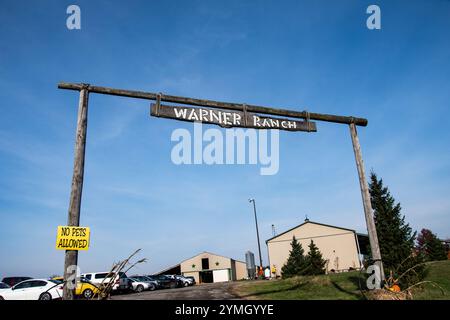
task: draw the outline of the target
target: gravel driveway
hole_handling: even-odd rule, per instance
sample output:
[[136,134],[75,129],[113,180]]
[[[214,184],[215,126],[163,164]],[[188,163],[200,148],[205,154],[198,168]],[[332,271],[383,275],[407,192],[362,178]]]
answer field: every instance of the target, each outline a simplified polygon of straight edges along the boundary
[[232,290],[235,284],[232,282],[223,282],[221,283],[214,283],[197,285],[190,287],[171,289],[164,289],[152,291],[147,291],[140,293],[136,293],[117,295],[111,297],[112,300],[225,300],[240,299]]

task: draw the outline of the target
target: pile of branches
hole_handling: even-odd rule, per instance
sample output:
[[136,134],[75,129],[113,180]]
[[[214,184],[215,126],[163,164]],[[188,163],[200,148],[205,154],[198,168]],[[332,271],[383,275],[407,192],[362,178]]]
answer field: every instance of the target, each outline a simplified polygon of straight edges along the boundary
[[[104,300],[109,299],[110,296],[117,279],[120,279],[120,275],[122,272],[126,274],[130,270],[138,264],[146,262],[148,260],[145,258],[141,259],[133,263],[129,261],[142,249],[138,249],[127,258],[126,259],[113,264],[111,269],[108,274],[98,286],[99,292],[96,296],[98,300]],[[111,281],[105,282],[106,279],[112,279]]]
[[398,270],[410,257],[408,257],[397,267],[395,271],[390,270],[390,276],[385,282],[383,288],[375,290],[371,290],[363,292],[363,294],[367,299],[372,300],[410,300],[414,299],[414,288],[422,288],[426,285],[430,285],[440,289],[441,293],[445,296],[445,290],[440,286],[436,283],[432,281],[417,281],[411,284],[405,289],[401,289],[400,284],[401,280],[405,277],[411,274],[417,274],[416,269],[435,262],[427,262],[419,263],[409,268],[397,277],[394,276]]

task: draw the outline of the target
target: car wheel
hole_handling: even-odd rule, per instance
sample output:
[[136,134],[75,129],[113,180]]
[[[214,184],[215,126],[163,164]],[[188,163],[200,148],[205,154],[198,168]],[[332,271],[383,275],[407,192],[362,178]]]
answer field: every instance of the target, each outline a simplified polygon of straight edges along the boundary
[[136,292],[140,293],[144,291],[144,287],[142,285],[138,285],[136,289]]
[[0,295],[0,300],[4,300],[5,299],[1,296]]
[[189,283],[188,282],[184,282],[184,287],[188,287],[189,285]]
[[46,292],[45,292],[41,294],[39,298],[39,300],[52,300],[52,297],[50,293]]
[[93,296],[93,291],[90,289],[85,289],[82,294],[85,299],[90,300]]
[[152,291],[154,291],[156,288],[157,287],[153,284],[150,284],[149,290]]

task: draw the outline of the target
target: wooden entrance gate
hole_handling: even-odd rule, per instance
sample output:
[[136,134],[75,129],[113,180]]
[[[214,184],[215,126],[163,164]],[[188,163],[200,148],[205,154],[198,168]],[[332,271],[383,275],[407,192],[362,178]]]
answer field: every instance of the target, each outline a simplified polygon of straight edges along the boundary
[[[291,131],[305,131],[309,132],[316,131],[316,124],[310,120],[330,122],[348,125],[352,142],[358,174],[372,257],[381,272],[381,280],[384,280],[384,275],[377,234],[374,222],[370,197],[356,126],[367,126],[367,119],[361,118],[298,111],[245,104],[223,102],[153,93],[94,86],[87,84],[65,83],[59,83],[58,88],[79,91],[79,102],[76,135],[74,166],[68,215],[68,226],[79,226],[83,181],[88,112],[88,99],[90,93],[104,94],[156,101],[151,110],[151,115],[158,117],[162,117],[185,121],[197,121],[215,124],[225,127],[240,127],[262,129],[277,129]],[[76,272],[76,268],[70,267],[77,265],[78,257],[78,252],[69,250],[65,252],[64,283]],[[63,299],[74,299],[74,290],[64,285]],[[200,108],[170,106],[162,105],[161,102],[166,102],[198,107]],[[267,115],[276,117],[267,117]]]

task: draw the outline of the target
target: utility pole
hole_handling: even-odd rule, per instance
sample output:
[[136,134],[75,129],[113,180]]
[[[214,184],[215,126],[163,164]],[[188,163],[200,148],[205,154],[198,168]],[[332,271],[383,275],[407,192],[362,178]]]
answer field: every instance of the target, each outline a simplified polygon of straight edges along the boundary
[[350,131],[355,157],[359,178],[360,187],[362,196],[364,211],[371,249],[372,257],[375,263],[380,269],[380,273],[381,281],[385,280],[384,272],[379,245],[376,228],[373,216],[373,210],[371,204],[371,200],[368,185],[365,176],[365,172],[361,149],[357,132],[356,127],[354,123],[349,123]]
[[255,199],[249,199],[249,202],[253,202],[253,206],[255,219],[256,228],[257,238],[258,248],[260,264],[261,270],[263,266],[262,261],[261,251],[260,244],[259,234],[257,218],[256,209]]
[[[84,85],[80,91],[77,124],[75,150],[74,165],[68,216],[68,226],[79,226],[80,220],[80,212],[84,172],[85,151],[86,141],[88,108],[88,95],[89,97],[88,85]],[[64,275],[63,298],[65,300],[73,300],[75,295],[76,281],[76,276],[78,261],[78,251],[74,250],[66,250],[65,254]]]

